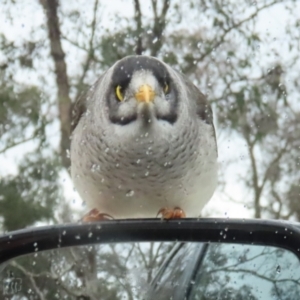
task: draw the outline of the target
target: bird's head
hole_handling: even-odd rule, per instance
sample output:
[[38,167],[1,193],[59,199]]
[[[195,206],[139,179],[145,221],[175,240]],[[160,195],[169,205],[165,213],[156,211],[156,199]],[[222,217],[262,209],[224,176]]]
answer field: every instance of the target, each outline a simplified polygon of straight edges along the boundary
[[105,96],[109,121],[118,125],[125,126],[134,123],[149,126],[153,122],[168,122],[170,125],[176,122],[178,114],[178,90],[170,71],[166,65],[160,61],[154,58],[145,56],[129,56],[119,61],[114,65],[109,73],[110,79],[110,83]]

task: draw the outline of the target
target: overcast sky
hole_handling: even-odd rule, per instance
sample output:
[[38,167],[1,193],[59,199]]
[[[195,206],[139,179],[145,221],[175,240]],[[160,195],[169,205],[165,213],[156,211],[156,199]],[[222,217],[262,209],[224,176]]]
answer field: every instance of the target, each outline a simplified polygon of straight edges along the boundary
[[[285,27],[289,21],[289,16],[288,12],[284,10],[282,5],[278,5],[263,12],[259,16],[256,28],[258,32],[264,33],[265,37],[271,43],[263,44],[265,43],[258,44],[257,51],[253,54],[260,65],[268,65],[274,61],[275,52],[279,61],[283,61],[288,58],[291,54],[286,42]],[[9,1],[5,4],[0,4],[0,30],[6,37],[17,45],[21,43],[23,37],[29,35],[32,28],[38,28],[44,25],[45,21],[43,12],[40,5],[37,0],[25,0],[27,1],[17,2],[16,6],[12,13],[13,19],[12,23],[7,13],[9,10]],[[229,157],[236,161],[236,165],[228,168],[226,179],[228,183],[227,192],[234,194],[235,198],[239,199],[246,204],[248,192],[236,183],[236,174],[243,172],[247,150],[243,142],[233,137],[226,136],[220,128],[218,131],[219,159],[220,164],[226,161]],[[101,13],[102,28],[117,29],[122,26],[124,18],[133,18],[134,13],[131,1],[113,0],[115,1],[102,1],[103,8],[100,9]],[[205,207],[204,214],[206,215],[236,217],[249,217],[250,213],[245,204],[238,205],[231,202],[224,202],[224,197],[220,192],[216,192],[209,204]],[[5,154],[0,154],[0,175],[11,174],[16,172],[15,160],[21,160],[23,154],[33,146],[30,142],[26,144],[6,152]],[[66,172],[62,176],[62,183],[66,188],[66,196],[73,200],[76,205],[81,205],[79,198],[73,190],[71,182]],[[178,24],[178,28],[187,28],[190,30],[197,28],[197,22],[198,14],[195,13],[184,19],[182,23]],[[81,13],[85,15],[87,19],[91,18],[91,13],[93,6],[93,1],[78,0],[75,5],[80,2],[82,7]],[[38,78],[37,74],[30,74],[30,76],[25,76],[21,72],[19,81],[30,82],[38,82]],[[142,5],[142,11],[147,15],[151,15],[150,1],[141,1]],[[58,134],[59,130],[58,126],[51,129],[53,137],[51,138],[54,145],[59,143]],[[73,63],[68,63],[68,69],[69,74],[75,74],[79,64]],[[73,8],[70,1],[62,1],[62,7],[65,12]],[[64,43],[63,46],[66,53],[70,54],[68,43]],[[40,32],[36,32],[36,39],[42,38]],[[49,87],[56,85],[49,79]],[[114,17],[119,16],[119,22],[116,23]],[[299,4],[294,7],[300,13]],[[255,69],[250,76],[256,77]],[[74,58],[69,55],[68,59],[73,62]],[[3,57],[0,51],[0,65]],[[273,55],[269,55],[270,50],[274,52]],[[168,34],[169,27],[165,33]],[[179,5],[183,5],[181,0]],[[79,56],[75,56],[79,61]],[[63,25],[67,27],[68,23]],[[249,6],[249,10],[253,9]],[[172,10],[168,13],[172,14]],[[300,51],[296,49],[292,51]],[[73,55],[81,55],[77,53]]]

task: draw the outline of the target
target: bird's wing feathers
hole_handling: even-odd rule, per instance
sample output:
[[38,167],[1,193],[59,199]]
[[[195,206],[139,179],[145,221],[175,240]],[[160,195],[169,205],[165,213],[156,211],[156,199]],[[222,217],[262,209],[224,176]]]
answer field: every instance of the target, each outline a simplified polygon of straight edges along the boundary
[[75,102],[72,107],[72,113],[71,131],[72,133],[78,124],[81,117],[84,113],[86,110],[86,99],[88,92],[85,92],[81,94]]
[[80,95],[74,103],[72,107],[72,112],[71,110],[72,117],[71,128],[71,132],[75,131],[74,130],[77,126],[83,114],[86,112],[87,108],[87,99],[92,97],[96,88],[100,83],[105,74],[104,72],[92,86],[89,90],[82,93]]
[[213,114],[212,109],[206,97],[188,78],[188,77],[183,74],[178,73],[182,79],[185,84],[187,89],[187,93],[191,95],[191,98],[195,99],[195,103],[194,103],[197,115],[199,116],[199,118],[207,124],[211,125],[213,130],[213,135],[216,142],[216,133],[213,121]]
[[192,105],[195,105],[196,112],[197,114],[205,123],[214,125],[213,124],[213,116],[211,107],[205,95],[201,93],[199,89],[191,82],[187,76],[176,71],[177,74],[179,75],[187,89],[187,93],[190,94],[191,98],[195,99],[195,103],[192,103]]

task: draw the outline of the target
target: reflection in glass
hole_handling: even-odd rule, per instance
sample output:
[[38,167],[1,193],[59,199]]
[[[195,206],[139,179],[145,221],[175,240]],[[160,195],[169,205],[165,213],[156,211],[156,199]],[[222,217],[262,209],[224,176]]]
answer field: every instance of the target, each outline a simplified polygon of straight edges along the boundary
[[300,268],[299,259],[292,253],[286,250],[266,246],[217,244],[213,244],[208,246],[201,266],[198,270],[193,287],[191,291],[190,299],[200,300],[213,299],[231,299],[236,300],[241,299],[298,299],[300,292]]
[[192,299],[197,300],[216,299],[220,300],[225,299],[239,300],[246,299],[297,299],[300,292],[300,265],[298,257],[289,251],[273,247],[264,246],[203,243],[159,243],[144,243],[92,245],[59,249],[31,254],[14,259],[0,266],[0,296],[10,300],[53,299],[82,299],[86,300],[101,299]]
[[[143,299],[147,287],[151,281],[155,272],[162,263],[166,255],[172,247],[174,243],[125,243],[123,244],[93,245],[65,248],[61,248],[49,251],[39,252],[14,259],[6,263],[4,267],[0,266],[0,282],[6,284],[0,284],[0,300],[2,295],[11,300],[54,299],[90,300],[95,299]],[[16,281],[19,281],[18,287],[15,286]]]

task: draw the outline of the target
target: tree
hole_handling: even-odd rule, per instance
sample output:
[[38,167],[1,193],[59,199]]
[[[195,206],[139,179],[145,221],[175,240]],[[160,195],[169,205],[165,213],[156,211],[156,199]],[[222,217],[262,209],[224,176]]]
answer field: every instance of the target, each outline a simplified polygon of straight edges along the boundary
[[[179,1],[153,0],[148,2],[133,0],[131,4],[134,15],[121,14],[103,1],[73,1],[31,0],[31,2],[7,1],[0,4],[1,14],[7,23],[0,30],[0,142],[1,166],[8,159],[12,169],[0,170],[0,225],[4,231],[33,225],[40,221],[49,223],[66,222],[79,218],[78,211],[64,196],[64,184],[60,178],[68,176],[71,118],[72,104],[101,73],[122,57],[132,54],[143,54],[156,56],[186,74],[208,97],[215,109],[219,135],[219,152],[221,159],[220,194],[230,200],[247,202],[249,214],[257,218],[268,217],[300,220],[300,181],[299,168],[300,130],[299,126],[300,110],[298,103],[299,84],[297,68],[299,68],[299,18],[296,13],[299,5],[296,1],[274,0],[229,2],[200,0]],[[274,29],[264,32],[262,20],[272,21],[275,10],[289,13],[282,29],[284,41],[274,40]],[[231,181],[237,181],[248,196],[244,199],[236,199]],[[76,275],[88,281],[93,274],[76,270]],[[234,144],[241,145],[239,152],[226,150],[226,145],[236,148]],[[233,178],[229,178],[227,169],[235,169]],[[119,290],[113,288],[109,297],[114,297]],[[19,268],[19,272],[28,272],[29,266],[25,264],[25,270]],[[27,274],[28,282],[33,283],[31,274]],[[245,290],[235,296],[244,298]],[[107,256],[102,263],[108,263],[111,257]],[[117,267],[124,268],[124,260]],[[83,271],[91,270],[92,263]],[[222,144],[223,139],[232,141]],[[94,260],[97,256],[93,255],[89,259]],[[149,273],[148,283],[153,275]],[[87,295],[75,294],[79,297]]]
[[[25,144],[33,159],[16,162],[20,167],[13,175],[3,172],[5,187],[1,190],[2,207],[10,202],[8,187],[13,186],[14,191],[22,191],[20,172],[30,167],[38,168],[40,160],[33,158],[39,151],[41,160],[49,160],[49,172],[61,172],[68,169],[70,162],[68,156],[70,144],[69,134],[71,123],[72,104],[100,74],[117,60],[129,54],[145,54],[157,56],[189,76],[207,96],[216,109],[219,133],[245,145],[241,156],[242,166],[236,168],[241,174],[236,173],[239,183],[248,193],[247,203],[254,217],[298,218],[300,211],[298,206],[300,178],[298,174],[299,158],[299,108],[294,98],[298,90],[298,81],[293,72],[299,60],[296,35],[299,22],[295,13],[297,4],[293,1],[269,0],[253,4],[232,2],[224,5],[218,0],[210,1],[190,0],[188,6],[175,2],[151,0],[148,7],[138,0],[132,1],[133,17],[124,19],[118,15],[112,16],[111,23],[118,25],[121,20],[123,26],[103,26],[103,15],[112,8],[96,0],[84,5],[86,16],[82,12],[83,3],[79,2],[66,7],[65,1],[33,0],[30,6],[20,3],[6,2],[2,7],[14,27],[17,19],[16,11],[30,9],[37,11],[41,18],[40,24],[29,24],[28,34],[18,39],[18,46],[3,28],[0,41],[2,50],[0,99],[1,133],[0,153],[9,155]],[[259,30],[261,18],[275,9],[282,9],[290,13],[285,30],[286,45],[290,51],[276,48],[271,35]],[[227,190],[226,169],[237,165],[235,157],[228,157],[221,167],[220,188],[222,194],[232,198],[234,192]],[[9,209],[2,209],[1,213],[3,224],[8,230]],[[59,203],[65,212],[72,211],[69,204],[60,199]],[[38,214],[30,219],[32,223],[46,217]],[[61,184],[57,181],[53,187],[61,195]],[[54,216],[53,222],[64,221],[50,213],[47,217]],[[49,210],[55,210],[53,200],[49,206]],[[192,26],[186,25],[188,21],[196,20]],[[60,218],[70,215],[61,211]],[[50,132],[57,136],[54,142]],[[42,178],[32,178],[38,183]],[[32,209],[26,212],[29,216]]]

